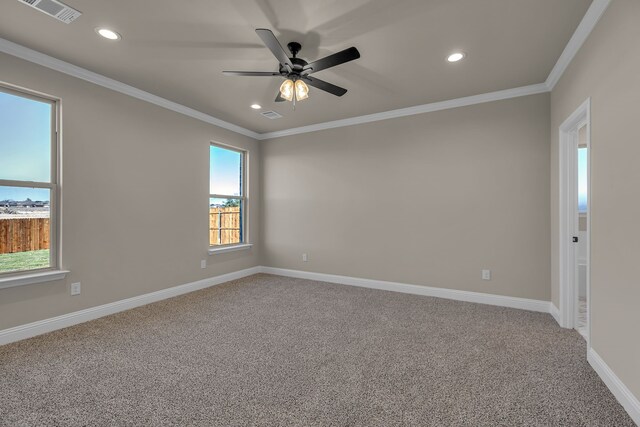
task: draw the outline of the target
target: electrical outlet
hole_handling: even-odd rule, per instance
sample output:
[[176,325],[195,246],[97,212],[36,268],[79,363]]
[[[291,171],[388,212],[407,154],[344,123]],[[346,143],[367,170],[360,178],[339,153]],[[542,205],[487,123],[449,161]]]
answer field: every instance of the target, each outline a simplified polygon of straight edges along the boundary
[[304,262],[308,262],[308,255],[307,253],[303,253],[302,256],[302,261]]
[[200,264],[202,269],[205,269],[207,267],[207,263],[206,259],[202,259],[204,260],[201,260],[201,264]]
[[79,282],[75,283],[72,283],[71,286],[71,292],[70,292],[72,296],[79,295],[81,292],[81,283]]
[[482,279],[485,280],[491,280],[491,270],[484,269],[486,270],[482,270]]

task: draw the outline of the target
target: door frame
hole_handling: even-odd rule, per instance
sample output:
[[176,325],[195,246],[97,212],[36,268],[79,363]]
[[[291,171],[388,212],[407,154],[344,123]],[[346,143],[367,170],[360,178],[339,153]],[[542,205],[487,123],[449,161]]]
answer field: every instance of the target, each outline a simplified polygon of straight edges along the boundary
[[591,267],[591,112],[591,101],[589,97],[562,124],[559,129],[559,240],[560,244],[559,257],[559,285],[560,305],[559,310],[560,326],[567,328],[575,328],[576,301],[578,296],[577,281],[577,246],[571,241],[578,226],[577,176],[577,156],[578,142],[577,131],[586,124],[587,146],[587,202],[586,255],[587,330],[586,332],[587,348],[589,348],[591,332],[591,291],[590,287]]

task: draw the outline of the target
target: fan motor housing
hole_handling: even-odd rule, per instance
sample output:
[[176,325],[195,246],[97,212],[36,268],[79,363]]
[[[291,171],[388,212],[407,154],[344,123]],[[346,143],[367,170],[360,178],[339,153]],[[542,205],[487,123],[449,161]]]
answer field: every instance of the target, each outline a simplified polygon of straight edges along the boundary
[[308,65],[308,62],[303,59],[294,57],[289,59],[292,61],[293,67],[291,74],[287,72],[287,68],[282,65],[280,65],[280,69],[279,70],[281,74],[289,74],[300,75],[306,65]]

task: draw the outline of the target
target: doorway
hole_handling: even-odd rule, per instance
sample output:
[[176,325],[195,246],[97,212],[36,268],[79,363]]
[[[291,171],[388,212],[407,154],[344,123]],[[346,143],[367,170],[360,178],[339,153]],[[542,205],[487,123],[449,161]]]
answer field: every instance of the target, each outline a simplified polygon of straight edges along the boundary
[[559,202],[560,212],[560,265],[560,323],[562,327],[576,329],[589,343],[590,331],[590,183],[590,160],[591,156],[590,125],[590,100],[586,100],[560,127],[560,157],[560,198]]

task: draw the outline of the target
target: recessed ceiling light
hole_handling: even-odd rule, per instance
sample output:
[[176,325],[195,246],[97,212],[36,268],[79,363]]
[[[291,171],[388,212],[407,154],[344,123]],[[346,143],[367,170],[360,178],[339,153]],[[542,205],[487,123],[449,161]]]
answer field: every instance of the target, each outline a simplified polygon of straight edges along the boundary
[[262,108],[261,105],[257,104],[256,105],[255,103],[251,105],[251,108],[257,110]]
[[101,36],[107,39],[112,40],[120,40],[122,36],[118,33],[114,31],[107,28],[103,28],[99,27],[94,30]]
[[447,60],[450,62],[457,62],[465,58],[466,55],[464,53],[460,52],[455,52],[448,56]]

